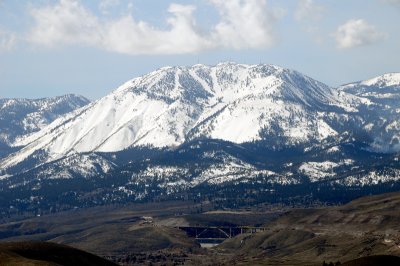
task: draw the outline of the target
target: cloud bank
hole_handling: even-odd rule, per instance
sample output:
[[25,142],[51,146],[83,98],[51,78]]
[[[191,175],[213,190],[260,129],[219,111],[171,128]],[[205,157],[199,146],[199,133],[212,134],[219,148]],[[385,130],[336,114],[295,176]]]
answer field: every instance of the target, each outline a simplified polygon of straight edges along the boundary
[[334,34],[336,41],[338,47],[344,49],[370,45],[384,40],[387,36],[386,34],[377,30],[375,26],[371,25],[366,21],[362,19],[352,19],[343,24],[339,26]]
[[216,8],[220,16],[219,22],[206,32],[197,26],[194,14],[196,7],[192,5],[171,4],[168,9],[170,15],[167,19],[167,29],[160,29],[144,21],[136,21],[132,15],[126,15],[115,19],[103,20],[88,10],[78,0],[60,0],[57,4],[36,8],[29,10],[34,22],[28,34],[28,42],[49,47],[56,47],[62,45],[82,45],[127,54],[174,54],[195,53],[208,50],[225,48],[236,49],[267,48],[275,42],[274,25],[279,18],[277,14],[270,10],[266,0],[208,0]]

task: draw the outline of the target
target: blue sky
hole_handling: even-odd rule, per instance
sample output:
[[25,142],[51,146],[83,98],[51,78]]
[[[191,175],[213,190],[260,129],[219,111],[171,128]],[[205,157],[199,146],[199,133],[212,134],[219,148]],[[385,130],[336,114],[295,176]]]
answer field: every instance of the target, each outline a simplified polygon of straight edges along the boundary
[[105,95],[126,81],[166,65],[192,65],[198,63],[213,65],[223,61],[253,64],[263,63],[274,64],[297,70],[331,86],[369,78],[388,72],[400,72],[400,0],[175,0],[98,0],[42,0],[28,1],[0,0],[0,98],[9,97],[38,98],[73,93],[81,94],[91,99],[96,99]]

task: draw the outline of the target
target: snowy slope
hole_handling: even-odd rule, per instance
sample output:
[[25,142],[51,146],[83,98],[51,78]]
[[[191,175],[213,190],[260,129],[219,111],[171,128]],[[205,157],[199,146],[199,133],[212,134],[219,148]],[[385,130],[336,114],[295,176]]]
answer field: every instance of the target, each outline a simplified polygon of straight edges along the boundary
[[154,147],[177,146],[191,139],[202,137],[226,140],[239,143],[268,138],[282,131],[289,144],[306,143],[312,141],[322,141],[328,137],[339,135],[326,121],[327,113],[354,111],[354,103],[361,100],[342,92],[338,92],[321,83],[294,71],[271,65],[245,65],[230,63],[224,63],[214,66],[196,65],[192,67],[165,67],[144,76],[129,81],[105,97],[76,112],[56,121],[41,131],[28,137],[19,140],[15,145],[22,145],[26,147],[2,162],[2,167],[8,167],[17,164],[40,149],[46,151],[45,162],[76,153],[98,151],[109,152],[118,151],[134,146],[150,145]]
[[388,73],[383,75],[364,81],[360,82],[360,85],[369,86],[385,87],[394,86],[399,86],[400,84],[400,73]]
[[10,145],[17,139],[35,132],[39,131],[59,117],[89,103],[89,100],[79,95],[66,95],[64,96],[40,99],[0,99],[0,142]]
[[367,105],[361,105],[362,114],[365,118],[365,123],[363,126],[364,131],[370,136],[373,149],[382,152],[396,152],[400,151],[400,81],[400,73],[389,73],[364,81],[345,85],[339,88],[339,91],[350,93],[369,100],[371,104]]
[[398,100],[400,97],[400,73],[389,73],[368,80],[349,84],[339,87],[339,90],[354,94],[358,96],[364,97],[378,103],[393,103],[398,105],[396,106],[400,106],[400,102],[396,101],[395,103],[393,100]]

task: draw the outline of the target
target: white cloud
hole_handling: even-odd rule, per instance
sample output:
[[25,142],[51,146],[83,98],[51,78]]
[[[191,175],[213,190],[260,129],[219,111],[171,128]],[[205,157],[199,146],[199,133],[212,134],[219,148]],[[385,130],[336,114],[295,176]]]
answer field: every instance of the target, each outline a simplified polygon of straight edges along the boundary
[[[114,19],[105,20],[95,15],[87,9],[77,0],[61,0],[56,4],[38,8],[34,8],[30,11],[35,24],[29,33],[28,40],[38,45],[55,46],[73,44],[84,45],[129,54],[172,54],[193,53],[211,49],[226,48],[240,49],[253,48],[264,48],[272,44],[275,39],[273,26],[279,16],[268,9],[266,0],[233,0],[229,1],[217,0],[208,0],[213,4],[220,14],[220,21],[213,27],[207,31],[203,31],[198,27],[194,17],[195,6],[189,5],[171,4],[168,9],[170,16],[167,20],[168,29],[162,30],[143,21],[136,21],[133,16],[129,15]],[[104,1],[106,5],[115,1]]]
[[210,0],[217,8],[221,17],[221,21],[216,25],[215,30],[212,34],[212,40],[224,47],[232,47],[237,49],[246,48],[251,48],[264,47],[273,44],[275,40],[274,30],[274,23],[279,19],[280,15],[279,13],[274,13],[268,9],[266,1],[254,0],[249,0],[245,1],[239,0],[233,0],[229,1],[223,0]]
[[76,1],[65,0],[61,0],[59,4],[31,10],[31,14],[36,24],[29,34],[28,39],[34,43],[49,46],[54,46],[62,44],[77,44],[94,45],[100,42],[102,38],[101,24],[95,16],[94,16]]
[[16,44],[16,35],[0,28],[0,52],[9,51],[13,49]]
[[323,6],[316,4],[315,4],[313,0],[300,0],[298,4],[298,6],[294,14],[295,19],[299,21],[306,20],[320,20],[322,17],[324,10],[325,10]]
[[130,54],[145,54],[149,53],[162,54],[175,54],[190,53],[211,48],[212,44],[207,39],[203,38],[196,28],[192,15],[194,8],[193,6],[186,6],[174,4],[167,10],[173,15],[166,21],[170,26],[169,30],[163,31],[155,28],[143,21],[136,22],[130,15],[111,22],[104,25],[104,37],[101,45],[107,50]]
[[338,47],[343,49],[347,48],[351,48],[373,44],[385,39],[387,35],[377,30],[375,26],[371,25],[363,19],[353,19],[348,21],[342,25],[340,25],[334,34]]

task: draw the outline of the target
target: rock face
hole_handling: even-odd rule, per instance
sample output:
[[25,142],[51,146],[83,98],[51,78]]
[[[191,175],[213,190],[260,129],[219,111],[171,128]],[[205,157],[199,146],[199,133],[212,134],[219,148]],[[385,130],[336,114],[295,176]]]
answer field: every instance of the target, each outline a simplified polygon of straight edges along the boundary
[[348,84],[337,88],[331,88],[298,72],[272,65],[246,65],[230,63],[224,63],[214,66],[197,65],[190,67],[166,67],[127,82],[106,96],[81,108],[66,114],[33,134],[24,134],[8,142],[19,149],[0,161],[0,177],[11,186],[17,184],[31,184],[32,188],[41,188],[45,180],[79,179],[92,180],[101,177],[105,180],[90,186],[107,190],[107,194],[140,199],[161,194],[168,194],[205,185],[216,186],[224,184],[296,185],[305,184],[323,184],[346,186],[359,186],[397,183],[400,176],[398,152],[400,148],[400,74],[388,74],[366,81]]

